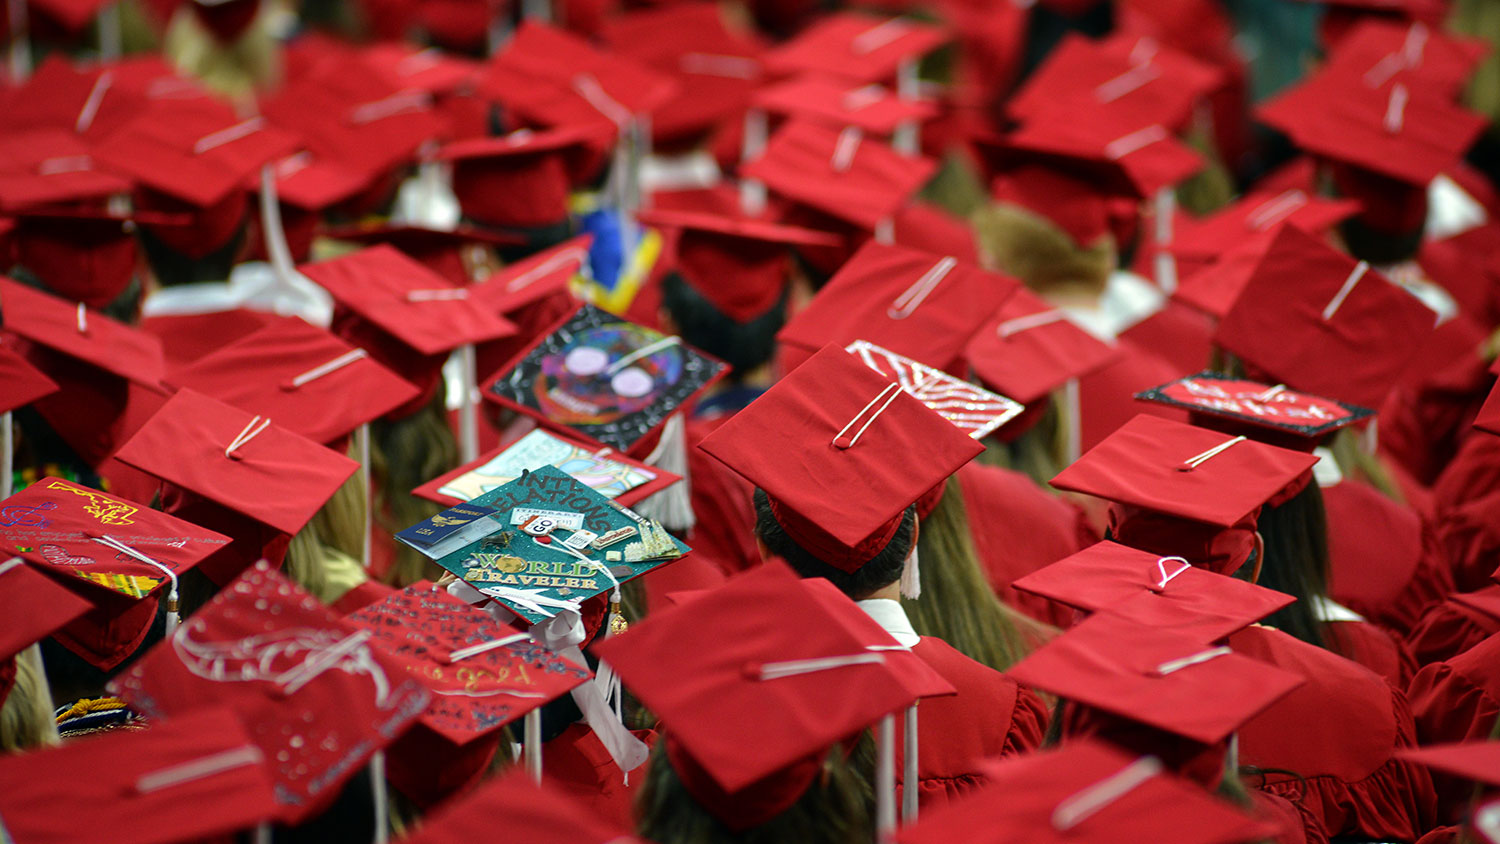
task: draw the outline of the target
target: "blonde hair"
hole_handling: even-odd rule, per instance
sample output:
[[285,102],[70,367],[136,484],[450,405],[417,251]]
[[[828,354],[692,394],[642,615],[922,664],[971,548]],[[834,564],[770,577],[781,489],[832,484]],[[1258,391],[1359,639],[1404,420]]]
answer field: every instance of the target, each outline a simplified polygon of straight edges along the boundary
[[57,744],[59,740],[54,713],[54,705],[41,663],[39,646],[32,645],[15,656],[16,672],[14,684],[0,709],[0,753],[13,753]]
[[978,209],[971,218],[982,260],[986,266],[1016,277],[1032,290],[1042,291],[1067,286],[1084,286],[1102,289],[1117,264],[1116,245],[1111,235],[1104,235],[1088,246],[1079,246],[1067,232],[1045,217],[1014,204],[998,203]]
[[[442,506],[412,495],[410,490],[460,465],[457,441],[447,422],[443,388],[441,384],[433,399],[416,413],[398,420],[378,420],[371,425],[371,460],[374,480],[375,522],[382,530],[394,533],[442,512]],[[384,579],[393,585],[404,586],[422,579],[436,580],[443,571],[428,558],[404,544],[397,543],[394,566]]]
[[342,484],[304,528],[292,537],[285,557],[285,569],[291,579],[325,604],[332,604],[353,588],[369,579],[360,562],[363,549],[365,522],[365,487],[362,468]]

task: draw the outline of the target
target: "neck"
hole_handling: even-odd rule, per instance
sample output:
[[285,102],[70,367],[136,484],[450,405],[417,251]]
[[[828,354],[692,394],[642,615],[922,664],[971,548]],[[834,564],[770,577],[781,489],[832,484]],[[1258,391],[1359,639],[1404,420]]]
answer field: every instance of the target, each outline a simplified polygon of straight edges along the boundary
[[859,600],[886,599],[900,601],[900,586],[899,581],[892,583],[858,599]]

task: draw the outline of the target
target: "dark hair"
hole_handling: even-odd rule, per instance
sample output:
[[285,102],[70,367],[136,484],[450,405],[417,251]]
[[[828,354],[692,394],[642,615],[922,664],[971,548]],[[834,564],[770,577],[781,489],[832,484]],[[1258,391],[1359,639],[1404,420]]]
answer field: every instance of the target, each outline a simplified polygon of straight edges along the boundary
[[1269,617],[1267,623],[1298,639],[1322,647],[1330,646],[1325,637],[1325,627],[1316,613],[1314,601],[1327,595],[1328,559],[1326,516],[1319,486],[1314,480],[1297,495],[1276,507],[1266,507],[1258,518],[1258,528],[1266,547],[1258,584],[1296,597],[1296,602]]
[[855,844],[872,840],[872,807],[862,794],[857,773],[844,757],[842,747],[835,744],[826,757],[821,774],[793,805],[760,826],[735,833],[704,809],[686,789],[664,750],[664,742],[657,743],[648,767],[645,783],[636,801],[639,835],[658,844],[782,844],[787,841],[802,844]]
[[897,530],[885,547],[855,572],[846,572],[819,559],[792,539],[772,514],[766,493],[757,487],[754,494],[756,517],[756,534],[772,553],[782,558],[803,578],[819,577],[828,580],[853,599],[861,599],[899,580],[916,531],[915,506],[908,507]]
[[684,341],[690,345],[722,359],[732,367],[729,378],[736,380],[772,360],[776,349],[776,335],[785,324],[789,287],[785,287],[771,308],[745,322],[738,322],[719,309],[676,271],[666,273],[662,281],[662,303],[670,315]]
[[1340,223],[1339,230],[1350,256],[1377,266],[1396,264],[1413,258],[1423,242],[1426,226],[1424,221],[1413,230],[1400,233],[1382,232],[1370,227],[1356,216]]
[[137,237],[147,261],[160,285],[164,287],[207,282],[222,282],[227,280],[240,255],[248,228],[248,223],[242,223],[225,244],[204,256],[195,258],[179,252],[160,239],[146,226],[137,227]]

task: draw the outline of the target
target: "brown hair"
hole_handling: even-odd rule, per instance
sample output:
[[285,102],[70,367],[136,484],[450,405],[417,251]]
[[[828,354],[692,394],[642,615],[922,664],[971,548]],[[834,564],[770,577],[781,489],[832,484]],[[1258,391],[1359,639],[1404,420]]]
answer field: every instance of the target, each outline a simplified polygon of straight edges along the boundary
[[[442,512],[443,506],[413,496],[410,490],[460,465],[457,442],[447,422],[444,392],[441,386],[431,401],[419,411],[399,420],[378,420],[371,424],[371,460],[375,482],[376,524],[386,531],[395,533]],[[385,579],[391,584],[403,586],[425,578],[435,580],[442,572],[429,559],[403,544],[396,543],[396,562]]]
[[40,649],[35,644],[15,655],[16,673],[14,684],[0,709],[0,753],[10,753],[58,744],[58,734],[53,712],[53,702],[40,660]]
[[1044,291],[1065,287],[1083,287],[1096,290],[1102,289],[1117,264],[1116,246],[1112,236],[1103,236],[1087,247],[1078,245],[1068,233],[1046,218],[1017,205],[1000,203],[978,209],[971,218],[983,263],[987,266],[1016,277],[1033,290]]

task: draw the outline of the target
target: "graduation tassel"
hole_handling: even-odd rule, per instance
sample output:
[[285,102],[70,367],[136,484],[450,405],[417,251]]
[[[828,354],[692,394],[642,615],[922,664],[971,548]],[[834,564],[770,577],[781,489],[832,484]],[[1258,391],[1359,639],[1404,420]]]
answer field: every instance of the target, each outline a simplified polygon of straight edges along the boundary
[[[761,155],[767,143],[769,130],[767,113],[760,109],[752,108],[746,111],[742,144],[741,164],[746,163]],[[740,197],[741,213],[747,216],[758,216],[764,212],[767,199],[767,189],[764,183],[754,179],[742,178],[740,185]]]
[[158,569],[170,580],[170,584],[165,621],[165,635],[170,638],[180,624],[178,575],[169,567],[145,555],[128,545],[108,535],[89,537],[94,541],[107,546],[134,559]]
[[1081,453],[1081,415],[1079,382],[1077,378],[1071,378],[1066,381],[1061,389],[1063,423],[1064,429],[1064,465],[1070,465],[1077,461]]
[[377,750],[372,754],[369,765],[374,809],[374,844],[387,844],[389,837],[389,820],[388,797],[385,786],[385,755],[383,750]]
[[111,2],[100,8],[96,17],[98,47],[101,61],[106,63],[116,61],[121,57],[123,41],[120,2]]
[[918,821],[919,774],[918,767],[918,710],[916,702],[905,711],[904,736],[904,763],[902,803],[902,826],[910,826]]
[[1176,196],[1173,186],[1166,186],[1157,191],[1154,199],[1155,217],[1154,238],[1157,251],[1154,257],[1155,265],[1156,283],[1163,292],[1170,294],[1177,289],[1177,269],[1175,258],[1170,249],[1174,239],[1174,219],[1176,211]]
[[478,427],[476,393],[477,368],[475,348],[472,344],[467,344],[457,349],[457,354],[461,376],[461,397],[459,406],[460,416],[460,450],[461,462],[466,464],[478,458]]
[[373,520],[373,503],[372,490],[369,423],[364,423],[357,429],[356,434],[363,485],[363,500],[364,523],[361,544],[361,564],[364,571],[369,571],[371,563]]
[[[898,66],[896,94],[898,98],[905,101],[915,101],[919,99],[919,82],[917,62],[913,59],[907,59]],[[919,122],[914,120],[899,124],[892,137],[892,148],[904,155],[915,158],[920,152]]]
[[5,411],[0,417],[0,499],[6,499],[12,495],[14,482],[13,475],[13,418],[12,411]]
[[525,768],[529,776],[534,783],[541,784],[542,770],[541,713],[540,709],[533,709],[524,715],[523,724],[523,740]]
[[921,594],[921,587],[919,567],[919,553],[917,544],[913,543],[905,560],[899,586],[901,596],[909,600],[917,600]]
[[685,425],[683,413],[679,411],[671,415],[664,424],[656,448],[644,459],[645,463],[682,477],[682,481],[654,494],[637,504],[635,509],[644,517],[658,521],[669,530],[676,532],[690,531],[697,523],[691,504],[691,491],[685,440]]
[[894,744],[895,740],[895,720],[893,714],[888,714],[881,719],[878,726],[876,775],[875,776],[877,842],[889,842],[896,828]]
[[267,298],[257,297],[257,308],[284,314],[293,314],[319,327],[327,328],[332,324],[333,300],[329,293],[296,271],[281,219],[274,164],[268,163],[261,167],[259,198],[261,223],[275,288]]

